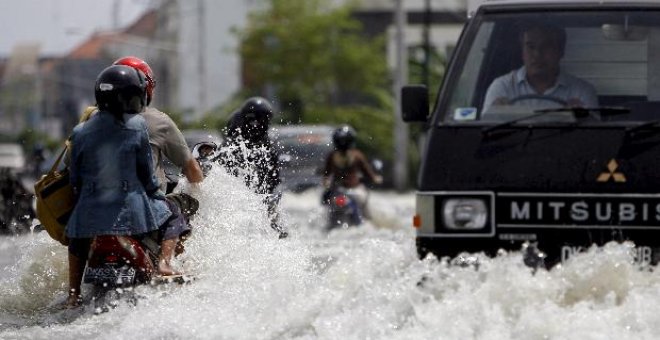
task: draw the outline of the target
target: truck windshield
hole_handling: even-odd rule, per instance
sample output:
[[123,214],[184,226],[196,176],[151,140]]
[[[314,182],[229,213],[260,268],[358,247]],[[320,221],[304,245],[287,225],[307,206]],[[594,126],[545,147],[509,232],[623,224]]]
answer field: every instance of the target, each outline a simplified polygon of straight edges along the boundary
[[[544,110],[554,111],[546,114],[532,116],[524,122],[572,122],[577,119],[573,111],[560,108],[589,108],[588,118],[595,122],[646,122],[660,119],[660,11],[616,10],[611,8],[594,10],[560,10],[556,8],[537,12],[514,12],[510,13],[486,11],[476,17],[469,27],[464,40],[469,46],[462,46],[453,66],[456,72],[449,77],[448,99],[441,108],[440,119],[444,121],[462,122],[479,121],[500,124]],[[608,109],[618,109],[626,114],[600,114]]]

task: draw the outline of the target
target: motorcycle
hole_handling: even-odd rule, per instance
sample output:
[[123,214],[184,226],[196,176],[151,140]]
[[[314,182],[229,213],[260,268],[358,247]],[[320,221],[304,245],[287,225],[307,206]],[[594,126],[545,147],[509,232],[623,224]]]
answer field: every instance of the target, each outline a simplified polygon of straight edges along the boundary
[[20,177],[13,169],[5,168],[0,168],[0,200],[2,201],[0,205],[0,233],[15,234],[29,233],[32,222],[36,215],[34,207],[34,196],[22,182]]
[[[199,165],[204,177],[206,177],[213,166],[213,160],[217,154],[218,146],[215,142],[207,141],[200,142],[191,146],[191,153]],[[182,176],[181,169],[176,166],[170,161],[168,159],[164,159],[163,166],[167,181],[166,186],[166,194],[173,193],[178,184],[180,176]]]
[[[341,186],[335,186],[324,191],[322,198],[322,204],[327,206],[328,214],[327,231],[340,227],[353,227],[361,225],[365,218],[365,208],[360,202],[368,203],[369,191],[365,188],[374,184],[368,182],[363,177],[362,182],[366,185],[363,190],[359,188],[351,189]],[[376,173],[380,175],[383,168],[382,161],[375,159],[371,164]]]
[[[133,304],[137,303],[137,297],[130,288],[142,284],[154,284],[175,282],[181,284],[190,282],[192,277],[183,275],[160,278],[155,275],[158,264],[160,249],[160,238],[159,231],[154,231],[148,234],[136,236],[120,235],[108,235],[96,236],[92,241],[86,267],[83,276],[83,282],[93,286],[92,295],[97,313],[104,312],[115,306],[121,297]],[[199,207],[199,203],[196,199],[185,193],[168,193],[165,198],[177,204],[187,221],[196,213]],[[208,165],[205,161],[206,155],[199,154],[198,149],[208,145],[201,143],[192,148],[197,160],[205,169],[204,176],[208,171]],[[178,255],[184,251],[183,243],[186,237],[181,237],[175,249],[175,255]],[[168,188],[174,189],[179,181],[172,183],[172,179],[168,177]]]
[[[136,236],[120,235],[106,235],[96,236],[92,241],[86,267],[83,276],[83,282],[93,286],[93,299],[98,312],[108,311],[108,306],[114,306],[121,296],[126,295],[128,302],[137,303],[136,297],[129,288],[142,284],[154,284],[175,282],[181,284],[190,282],[193,277],[182,275],[167,277],[159,277],[155,276],[160,250],[159,231],[155,231],[148,234]],[[198,206],[197,200],[185,193],[167,194],[167,199],[171,200],[177,204],[187,220],[196,213]],[[175,255],[178,255],[184,251],[183,243],[186,237],[182,237],[179,241],[175,250]]]
[[357,200],[351,190],[343,187],[334,187],[336,188],[329,189],[324,193],[323,202],[327,207],[328,211],[328,220],[327,229],[328,231],[339,227],[351,227],[360,225],[363,221],[363,214]]
[[115,236],[105,235],[95,237],[90,248],[90,254],[83,278],[84,283],[93,285],[93,299],[97,312],[104,312],[109,310],[108,306],[114,306],[120,298],[125,289],[127,293],[131,292],[127,299],[134,304],[137,303],[137,297],[127,288],[150,282],[155,271],[155,260],[152,254],[157,254],[157,250],[150,251],[141,240],[128,236]]

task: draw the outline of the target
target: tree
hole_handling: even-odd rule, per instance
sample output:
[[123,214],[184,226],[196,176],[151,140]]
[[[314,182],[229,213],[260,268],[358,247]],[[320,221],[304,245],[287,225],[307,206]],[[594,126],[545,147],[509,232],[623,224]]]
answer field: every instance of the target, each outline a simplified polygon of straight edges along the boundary
[[360,22],[351,17],[351,5],[336,7],[329,0],[265,0],[264,10],[251,13],[246,29],[238,32],[242,42],[240,52],[244,61],[244,76],[248,92],[263,94],[268,87],[279,100],[279,104],[285,112],[289,106],[299,111],[289,119],[305,121],[302,112],[321,108],[341,106],[358,103],[382,108],[390,103],[382,101],[383,96],[388,90],[388,76],[383,37],[370,39],[363,35]]
[[[354,7],[350,4],[337,7],[328,0],[264,0],[264,9],[251,14],[245,29],[237,32],[241,41],[240,50],[243,63],[244,88],[241,95],[246,96],[260,94],[276,100],[282,112],[281,123],[329,124],[334,125],[348,123],[358,131],[358,146],[373,158],[379,158],[387,164],[393,162],[392,139],[394,125],[393,106],[394,102],[391,90],[391,77],[388,69],[384,36],[368,37],[363,33],[361,23],[350,15]],[[412,156],[411,162],[418,159]]]
[[[431,45],[428,58],[428,69],[426,70],[428,79],[428,84],[426,84],[429,88],[429,103],[434,103],[438,90],[443,79],[448,61],[444,54],[441,53]],[[409,58],[408,62],[409,78],[409,82],[412,84],[424,84],[424,79],[425,65],[424,66],[425,53],[424,46],[421,44],[408,47],[408,54]]]

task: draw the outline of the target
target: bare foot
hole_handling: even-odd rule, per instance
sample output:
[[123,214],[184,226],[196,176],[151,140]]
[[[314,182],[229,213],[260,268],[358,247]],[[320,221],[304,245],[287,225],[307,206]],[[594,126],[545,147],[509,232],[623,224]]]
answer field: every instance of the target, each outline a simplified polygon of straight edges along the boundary
[[166,261],[162,260],[159,263],[158,268],[158,272],[160,276],[167,276],[182,275],[182,273],[174,270],[171,267]]
[[82,305],[82,299],[79,295],[75,294],[69,294],[64,306],[67,308],[76,308]]
[[180,275],[182,274],[175,271],[171,268],[170,264],[170,260],[172,259],[175,248],[177,244],[178,239],[170,239],[164,240],[161,244],[161,252],[159,257],[158,266],[158,273],[163,276]]

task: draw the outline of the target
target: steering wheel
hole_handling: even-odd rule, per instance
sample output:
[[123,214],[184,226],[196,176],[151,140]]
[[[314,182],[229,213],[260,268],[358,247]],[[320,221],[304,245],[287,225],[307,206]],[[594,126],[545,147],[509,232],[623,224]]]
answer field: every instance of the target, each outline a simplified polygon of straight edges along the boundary
[[557,97],[545,95],[531,94],[527,95],[523,95],[517,96],[509,100],[509,104],[513,104],[519,101],[528,100],[543,100],[553,102],[561,105],[565,107],[568,106],[568,105],[567,101]]

